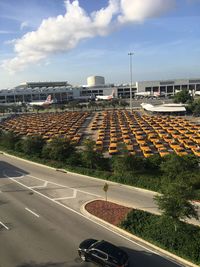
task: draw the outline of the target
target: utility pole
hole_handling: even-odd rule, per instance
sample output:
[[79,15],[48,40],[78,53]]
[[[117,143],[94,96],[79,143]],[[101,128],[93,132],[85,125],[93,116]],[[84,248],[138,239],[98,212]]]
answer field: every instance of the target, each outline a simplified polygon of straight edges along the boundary
[[128,54],[130,58],[130,110],[132,110],[132,58],[133,52],[129,52]]

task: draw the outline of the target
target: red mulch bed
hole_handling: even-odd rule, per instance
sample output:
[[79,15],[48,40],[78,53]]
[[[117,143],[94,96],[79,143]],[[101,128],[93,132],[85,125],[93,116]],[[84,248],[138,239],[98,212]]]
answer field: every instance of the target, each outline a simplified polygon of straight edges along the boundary
[[93,215],[110,223],[116,226],[120,224],[120,222],[124,220],[129,212],[133,209],[126,207],[110,202],[101,200],[96,200],[87,204],[85,207],[86,210]]

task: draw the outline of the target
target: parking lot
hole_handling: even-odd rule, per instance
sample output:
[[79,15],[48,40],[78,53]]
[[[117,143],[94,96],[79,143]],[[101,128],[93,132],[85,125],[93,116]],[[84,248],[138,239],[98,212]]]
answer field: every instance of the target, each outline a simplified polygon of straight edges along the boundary
[[80,149],[82,148],[82,141],[86,138],[90,138],[94,140],[96,144],[96,150],[103,153],[106,156],[111,156],[117,154],[122,154],[127,153],[133,155],[147,157],[158,154],[162,157],[171,153],[175,153],[180,156],[184,155],[193,154],[200,157],[200,125],[196,122],[191,121],[185,117],[157,115],[150,115],[140,111],[121,110],[111,110],[90,112],[84,111],[51,113],[27,114],[18,115],[8,119],[1,123],[1,129],[8,131],[12,131],[16,134],[22,136],[33,136],[40,135],[46,141],[50,143],[53,137],[65,138],[69,139],[75,145]]

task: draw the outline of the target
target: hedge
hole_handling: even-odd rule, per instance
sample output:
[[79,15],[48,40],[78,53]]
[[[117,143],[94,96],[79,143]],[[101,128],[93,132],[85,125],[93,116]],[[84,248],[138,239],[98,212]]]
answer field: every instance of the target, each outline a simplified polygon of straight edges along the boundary
[[200,264],[200,227],[182,222],[177,222],[175,229],[175,224],[173,220],[162,216],[156,215],[143,211],[136,210],[132,210],[127,216],[127,217],[119,226],[125,230],[126,230],[135,235],[175,254],[181,257],[191,261],[197,264]]

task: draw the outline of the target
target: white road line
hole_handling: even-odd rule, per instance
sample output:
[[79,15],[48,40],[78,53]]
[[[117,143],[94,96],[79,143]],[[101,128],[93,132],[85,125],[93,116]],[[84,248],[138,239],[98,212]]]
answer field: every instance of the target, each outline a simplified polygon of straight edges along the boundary
[[20,177],[20,179],[23,178],[24,178],[25,174],[21,172],[17,171],[16,172],[22,175],[17,177],[15,177],[19,179]]
[[41,217],[39,215],[28,208],[26,208],[24,209],[28,211],[37,217]]
[[[33,186],[28,188],[36,188],[45,187],[48,183],[51,184],[61,187],[70,189],[75,190],[77,190],[79,192],[88,194],[96,197],[100,197],[100,198],[103,196],[95,194],[85,191],[77,189],[75,189],[72,187],[67,186],[63,185],[53,182],[47,181],[43,179],[30,175],[27,175],[23,177],[30,177],[44,182],[44,185],[40,186]],[[16,178],[11,178],[14,179]],[[19,171],[18,173],[20,173]]]
[[[32,191],[37,194],[55,203],[72,212],[88,220],[109,231],[132,243],[156,255],[160,255],[158,253],[142,245],[141,245],[125,236],[113,230],[106,226],[101,224],[102,223],[97,222],[90,218],[89,218],[86,216],[67,206],[48,197],[49,196],[44,195],[41,193],[31,188],[16,180],[10,177],[4,172],[4,175],[11,180]],[[164,258],[166,258],[165,256]]]
[[[47,181],[37,177],[30,175],[26,175],[26,177],[29,176],[27,177],[32,177],[32,178],[45,182],[43,183],[47,182],[47,183],[55,185],[61,187],[70,189],[75,190],[71,187],[67,186],[59,184],[58,184],[54,182]],[[102,195],[99,195],[91,193],[86,191],[80,190],[78,189],[74,189],[77,190],[77,192],[79,192],[83,193],[97,197],[102,198]],[[32,188],[38,188],[35,186],[31,186],[33,187],[29,187]],[[13,177],[12,179],[14,179]]]
[[[174,260],[162,255],[160,253],[150,249],[132,240],[128,237],[123,235],[116,231],[111,229],[108,227],[98,222],[93,220],[94,219],[89,218],[81,213],[76,211],[71,208],[67,206],[66,206],[60,202],[59,202],[54,199],[52,199],[45,195],[29,187],[18,181],[13,178],[9,177],[5,172],[3,172],[6,177],[15,182],[28,189],[45,198],[55,203],[72,212],[90,221],[103,228],[128,241],[133,244],[138,246],[156,255],[158,255],[162,257],[163,258],[167,259],[172,262],[174,262],[180,266],[183,266],[178,264],[180,263],[175,262]],[[46,181],[39,178],[32,176],[32,177],[37,179],[39,180]],[[72,189],[72,188],[65,186],[64,187]],[[83,192],[85,191],[78,190],[76,189],[78,191]],[[52,184],[58,185],[59,184],[53,183]],[[29,176],[31,175],[26,175]],[[52,182],[48,182],[50,183]],[[93,195],[92,193],[91,195]],[[101,195],[100,197],[102,197]]]
[[5,229],[9,230],[9,229],[5,224],[0,221],[0,223]]
[[44,181],[44,184],[40,186],[33,186],[29,188],[45,188],[49,182],[48,181]]
[[77,191],[75,188],[73,191],[73,196],[69,197],[67,197],[55,198],[52,200],[56,201],[60,200],[71,199],[76,198],[77,192]]

